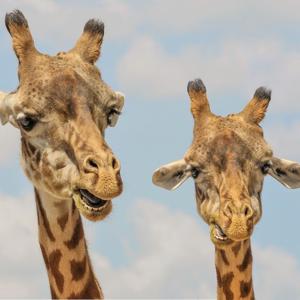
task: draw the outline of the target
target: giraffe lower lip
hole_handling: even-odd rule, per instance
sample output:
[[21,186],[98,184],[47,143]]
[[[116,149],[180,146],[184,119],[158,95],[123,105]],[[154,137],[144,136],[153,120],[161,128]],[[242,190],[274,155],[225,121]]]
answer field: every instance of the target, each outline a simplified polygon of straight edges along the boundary
[[79,189],[79,191],[81,195],[82,198],[86,204],[94,208],[100,208],[105,205],[107,204],[107,200],[104,200],[95,196],[92,194],[87,190],[83,189]]
[[223,231],[221,227],[217,224],[215,224],[215,232],[214,236],[217,240],[224,241],[228,240],[228,238],[224,232]]

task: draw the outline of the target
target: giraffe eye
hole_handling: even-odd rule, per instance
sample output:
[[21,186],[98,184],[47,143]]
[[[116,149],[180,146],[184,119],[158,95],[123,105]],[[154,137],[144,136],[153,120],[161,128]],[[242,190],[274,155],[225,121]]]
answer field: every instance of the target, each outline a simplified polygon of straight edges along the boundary
[[107,121],[108,125],[113,127],[114,126],[116,125],[119,115],[121,115],[121,111],[120,111],[115,108],[111,108],[108,113],[107,116]]
[[18,123],[20,124],[25,131],[28,131],[32,130],[35,125],[36,125],[37,121],[37,120],[31,117],[26,116],[24,117],[23,117],[19,119],[18,118]]
[[261,165],[261,170],[264,175],[266,175],[271,167],[271,162],[267,161],[269,162],[266,162]]
[[194,169],[193,167],[191,171],[191,175],[195,180],[197,178],[200,172],[200,170],[194,167]]

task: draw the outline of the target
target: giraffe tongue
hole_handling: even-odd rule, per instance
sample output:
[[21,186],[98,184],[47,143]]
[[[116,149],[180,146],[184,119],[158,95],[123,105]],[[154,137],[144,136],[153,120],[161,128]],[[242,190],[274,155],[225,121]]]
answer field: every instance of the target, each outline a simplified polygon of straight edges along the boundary
[[81,189],[79,190],[82,197],[87,204],[93,207],[99,208],[99,207],[103,206],[108,202],[105,200],[101,200],[103,199],[98,198],[92,194],[87,190],[83,189]]

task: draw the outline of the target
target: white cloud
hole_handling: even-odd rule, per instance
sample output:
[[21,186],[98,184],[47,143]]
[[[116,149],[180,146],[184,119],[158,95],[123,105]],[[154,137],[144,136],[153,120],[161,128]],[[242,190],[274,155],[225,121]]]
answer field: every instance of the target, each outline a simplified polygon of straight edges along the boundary
[[[290,0],[284,3],[277,1],[267,0],[259,1],[243,2],[236,0],[223,1],[213,0],[201,0],[203,1],[193,0],[180,1],[168,0],[163,1],[153,0],[141,5],[135,5],[136,11],[144,15],[143,21],[154,29],[158,35],[163,34],[173,35],[177,36],[181,34],[202,32],[208,28],[213,28],[217,25],[221,25],[219,31],[227,27],[232,27],[235,32],[240,30],[240,33],[250,32],[254,29],[259,30],[267,28],[271,24],[273,28],[279,26],[282,21],[285,25],[294,22],[298,23],[299,19],[298,12],[300,8],[299,0]],[[238,28],[235,26],[239,24]]]
[[273,88],[272,111],[299,111],[300,107],[300,90],[295,83],[300,77],[300,55],[292,51],[284,50],[284,46],[278,41],[274,40],[247,39],[235,41],[226,40],[217,50],[214,45],[206,45],[194,44],[183,48],[179,53],[171,54],[152,38],[148,37],[139,37],[131,46],[122,58],[118,67],[118,78],[123,90],[136,96],[153,100],[158,99],[186,98],[186,86],[188,81],[197,77],[202,78],[207,87],[209,95],[243,95],[245,103],[253,94],[255,89],[263,84]]
[[181,95],[185,88],[188,76],[191,76],[191,61],[187,56],[183,55],[173,56],[168,54],[159,44],[149,37],[142,37],[134,42],[122,59],[118,67],[118,77],[122,88],[130,93],[140,97],[153,100],[158,97],[169,97]]
[[0,254],[0,298],[18,298],[49,297],[49,289],[47,285],[47,278],[46,271],[38,245],[37,222],[36,211],[34,197],[27,195],[24,198],[18,199],[0,194],[0,237],[1,241]]
[[29,23],[32,32],[37,44],[49,45],[52,47],[58,47],[60,52],[62,45],[66,47],[72,48],[75,42],[79,37],[83,29],[85,23],[92,18],[98,18],[104,21],[106,28],[105,39],[117,40],[127,37],[135,32],[137,15],[135,15],[128,5],[122,1],[113,0],[97,1],[91,1],[87,4],[79,1],[66,1],[62,2],[51,0],[46,0],[42,2],[38,0],[3,0],[0,5],[1,11],[5,12],[9,12],[14,9],[18,8],[23,12]]
[[145,12],[145,22],[158,31],[158,34],[176,34],[176,35],[189,32],[201,31],[202,27],[208,22],[212,22],[229,21],[238,12],[242,12],[245,5],[243,5],[238,1],[229,1],[223,2],[206,0],[202,1],[193,0],[181,1],[177,1],[167,0],[162,2],[158,0],[154,0],[140,6],[139,8]]
[[20,139],[18,130],[12,126],[8,124],[8,125],[4,127],[0,125],[0,138],[1,142],[0,151],[0,165],[6,164],[10,162],[11,158],[17,158],[19,157],[18,153],[20,152]]
[[299,141],[300,123],[298,120],[293,122],[289,122],[285,123],[281,122],[275,123],[274,121],[272,125],[265,126],[265,137],[272,147],[274,152],[274,155],[291,160],[300,161],[300,145]]
[[300,288],[299,284],[300,278],[300,273],[299,262],[292,256],[285,252],[271,246],[263,248],[264,247],[255,246],[253,251],[254,263],[254,287],[257,299],[298,299],[300,295]]

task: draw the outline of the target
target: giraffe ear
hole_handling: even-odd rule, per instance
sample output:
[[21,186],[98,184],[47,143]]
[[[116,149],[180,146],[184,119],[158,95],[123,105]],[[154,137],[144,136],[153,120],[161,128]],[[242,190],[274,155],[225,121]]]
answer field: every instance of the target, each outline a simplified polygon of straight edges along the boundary
[[13,126],[16,126],[16,124],[12,117],[13,113],[13,105],[15,101],[16,97],[15,94],[8,94],[1,92],[0,93],[0,120],[2,124],[3,125],[4,125],[9,121],[11,122]]
[[0,92],[0,118],[2,125],[4,125],[8,122],[10,113],[8,108],[6,104],[5,98],[7,97],[7,94],[3,92]]
[[156,185],[169,190],[174,190],[180,186],[182,184],[192,175],[191,166],[186,163],[184,159],[180,159],[182,160],[175,161],[159,168],[153,173],[152,182]]
[[20,63],[23,63],[27,59],[28,59],[34,55],[39,54],[35,47],[33,39],[31,34],[29,28],[27,21],[22,12],[18,10],[15,10],[10,13],[6,14],[5,22],[7,29],[12,37],[13,44],[13,48],[17,56]]
[[295,162],[283,159],[278,159],[280,158],[273,157],[272,159],[272,163],[269,169],[268,174],[270,175],[281,183],[286,187],[292,189],[300,188],[300,164]]
[[104,34],[104,23],[98,20],[92,19],[85,24],[83,32],[81,36],[78,40],[74,48],[70,52],[76,53],[80,55],[82,59],[92,64],[96,62],[99,57]]
[[266,88],[267,87],[261,87],[256,90],[254,95],[253,97],[248,104],[244,109],[239,115],[243,117],[247,122],[258,124],[262,121],[264,117],[271,98],[271,90]]

